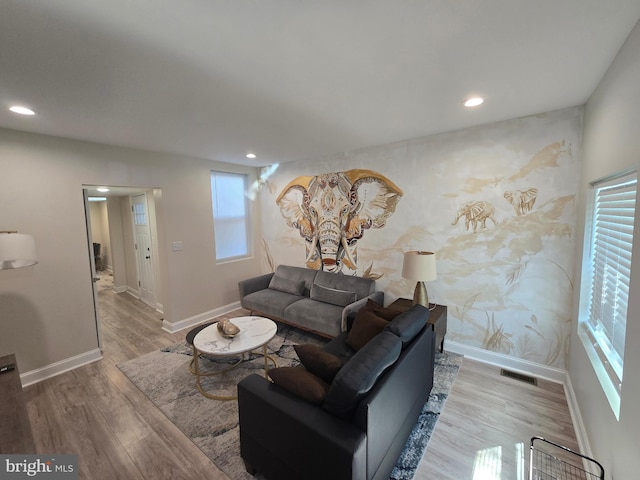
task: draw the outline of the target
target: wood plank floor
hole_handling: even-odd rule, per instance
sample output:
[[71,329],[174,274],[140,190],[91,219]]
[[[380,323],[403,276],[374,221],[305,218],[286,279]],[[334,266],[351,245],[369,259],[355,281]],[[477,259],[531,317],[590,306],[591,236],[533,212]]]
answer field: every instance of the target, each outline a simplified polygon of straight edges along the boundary
[[[130,295],[104,290],[99,293],[104,359],[25,388],[25,396],[38,452],[52,454],[74,453],[79,455],[79,479],[193,479],[228,480],[226,476],[151,403],[120,371],[116,365],[184,339],[185,332],[170,334],[161,330],[161,315]],[[465,360],[416,475],[416,480],[450,479],[461,480],[522,480],[527,469],[528,441],[532,435],[545,436],[577,450],[576,442],[562,386],[542,381],[534,386],[499,375],[499,369],[469,360]],[[247,314],[240,309],[231,316]]]

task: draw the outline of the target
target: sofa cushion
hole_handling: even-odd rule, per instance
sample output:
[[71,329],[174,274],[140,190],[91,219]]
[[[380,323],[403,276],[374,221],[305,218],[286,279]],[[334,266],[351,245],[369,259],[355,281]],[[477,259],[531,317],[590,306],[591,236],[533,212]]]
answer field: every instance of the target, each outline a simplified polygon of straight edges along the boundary
[[309,297],[311,287],[318,272],[319,271],[303,267],[298,267],[286,265],[278,265],[273,275],[290,280],[292,282],[297,282],[304,281],[304,287],[301,295],[305,297]]
[[375,280],[361,277],[341,274],[331,273],[324,271],[318,271],[314,281],[315,284],[339,290],[355,292],[357,301],[375,292]]
[[282,276],[275,273],[269,284],[269,289],[276,290],[294,295],[301,296],[303,292],[305,284],[303,280],[296,281]]
[[429,315],[429,309],[421,305],[414,305],[408,310],[402,313],[390,322],[385,328],[387,330],[400,337],[402,341],[403,347],[410,343],[416,335],[420,332],[427,322]]
[[356,313],[355,319],[352,327],[347,337],[346,342],[349,346],[355,350],[359,350],[373,338],[385,329],[389,323],[388,322],[371,311],[362,309]]
[[382,374],[399,358],[401,351],[401,339],[390,331],[383,331],[356,353],[338,372],[327,393],[322,407],[336,416],[346,419],[350,418],[359,401],[368,393]]
[[333,337],[337,336],[341,331],[342,307],[318,301],[303,297],[291,305],[287,306],[282,317],[288,321],[294,323],[302,328],[318,332]]
[[402,313],[401,311],[390,309],[383,306],[368,298],[366,305],[362,308],[371,311],[380,317],[388,321],[392,320]]
[[336,356],[323,350],[321,346],[313,344],[302,344],[293,346],[302,364],[307,370],[328,383],[331,383],[343,364],[342,360]]
[[270,316],[283,317],[285,309],[296,302],[300,301],[303,297],[293,295],[277,290],[266,289],[249,294],[242,299],[242,306],[248,310],[260,312]]
[[356,301],[356,293],[352,291],[341,290],[322,286],[314,283],[311,288],[310,297],[312,300],[316,300],[322,302],[344,307]]
[[347,363],[353,356],[357,352],[346,343],[346,339],[349,333],[350,332],[342,332],[329,342],[322,346],[323,350],[336,356],[341,359],[343,365]]
[[268,370],[268,374],[274,383],[297,396],[305,400],[318,405],[322,403],[330,386],[320,378],[303,368],[295,367],[279,367]]

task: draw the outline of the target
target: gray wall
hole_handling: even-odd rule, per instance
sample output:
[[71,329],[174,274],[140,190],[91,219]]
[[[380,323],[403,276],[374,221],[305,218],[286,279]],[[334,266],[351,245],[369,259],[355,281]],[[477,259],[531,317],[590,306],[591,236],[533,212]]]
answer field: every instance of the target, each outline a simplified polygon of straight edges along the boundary
[[[640,351],[637,347],[636,338],[640,342],[640,277],[640,242],[634,233],[633,261],[624,364],[624,373],[620,417],[617,421],[604,394],[580,340],[576,335],[579,283],[579,272],[576,272],[573,333],[569,369],[570,376],[594,456],[604,464],[607,471],[607,477],[618,480],[635,479],[640,471],[640,457],[637,452],[640,426]],[[586,105],[584,121],[583,170],[579,208],[580,223],[578,237],[583,238],[588,183],[637,166],[640,161],[640,24],[636,26],[611,67]],[[636,210],[635,231],[640,231],[640,210]],[[583,260],[580,251],[576,264],[579,268]]]
[[[0,129],[0,160],[2,167],[0,178],[0,230],[14,230],[35,235],[40,263],[30,268],[0,271],[0,354],[16,352],[22,374],[97,349],[97,341],[82,190],[82,185],[148,186],[160,189],[162,193],[156,200],[159,240],[159,270],[163,281],[159,288],[159,301],[163,304],[165,320],[174,323],[238,301],[237,281],[261,272],[256,258],[219,265],[215,262],[210,182],[210,170],[217,168],[249,173],[251,182],[255,179],[256,169],[228,165],[205,160],[145,152]],[[182,252],[171,252],[171,242],[181,240],[185,246]],[[259,253],[260,239],[257,235],[254,250]],[[254,230],[258,232],[259,218],[256,212]]]

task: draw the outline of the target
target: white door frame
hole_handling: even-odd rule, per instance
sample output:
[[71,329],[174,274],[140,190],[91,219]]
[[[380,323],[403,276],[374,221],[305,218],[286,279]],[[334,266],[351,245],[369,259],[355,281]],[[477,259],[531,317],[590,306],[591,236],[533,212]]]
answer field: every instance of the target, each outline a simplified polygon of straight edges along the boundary
[[98,345],[98,347],[102,352],[102,342],[101,325],[99,317],[98,300],[97,282],[99,278],[97,274],[93,246],[93,238],[92,234],[90,209],[87,190],[83,188],[83,194],[85,213],[85,218],[88,242],[87,244],[90,263],[90,274],[93,296],[93,302],[95,319]]

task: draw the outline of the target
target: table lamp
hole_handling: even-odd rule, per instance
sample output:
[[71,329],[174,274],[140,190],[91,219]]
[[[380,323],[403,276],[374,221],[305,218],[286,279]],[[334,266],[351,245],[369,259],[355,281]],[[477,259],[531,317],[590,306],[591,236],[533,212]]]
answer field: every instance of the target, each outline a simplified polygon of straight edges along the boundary
[[414,292],[413,303],[422,305],[429,308],[429,301],[427,292],[424,281],[432,281],[437,279],[436,262],[436,256],[434,252],[422,251],[409,251],[404,254],[402,277],[417,282]]
[[35,240],[33,236],[24,234],[20,234],[16,231],[0,231],[0,270],[5,269],[15,269],[34,265],[38,263],[36,252]]

